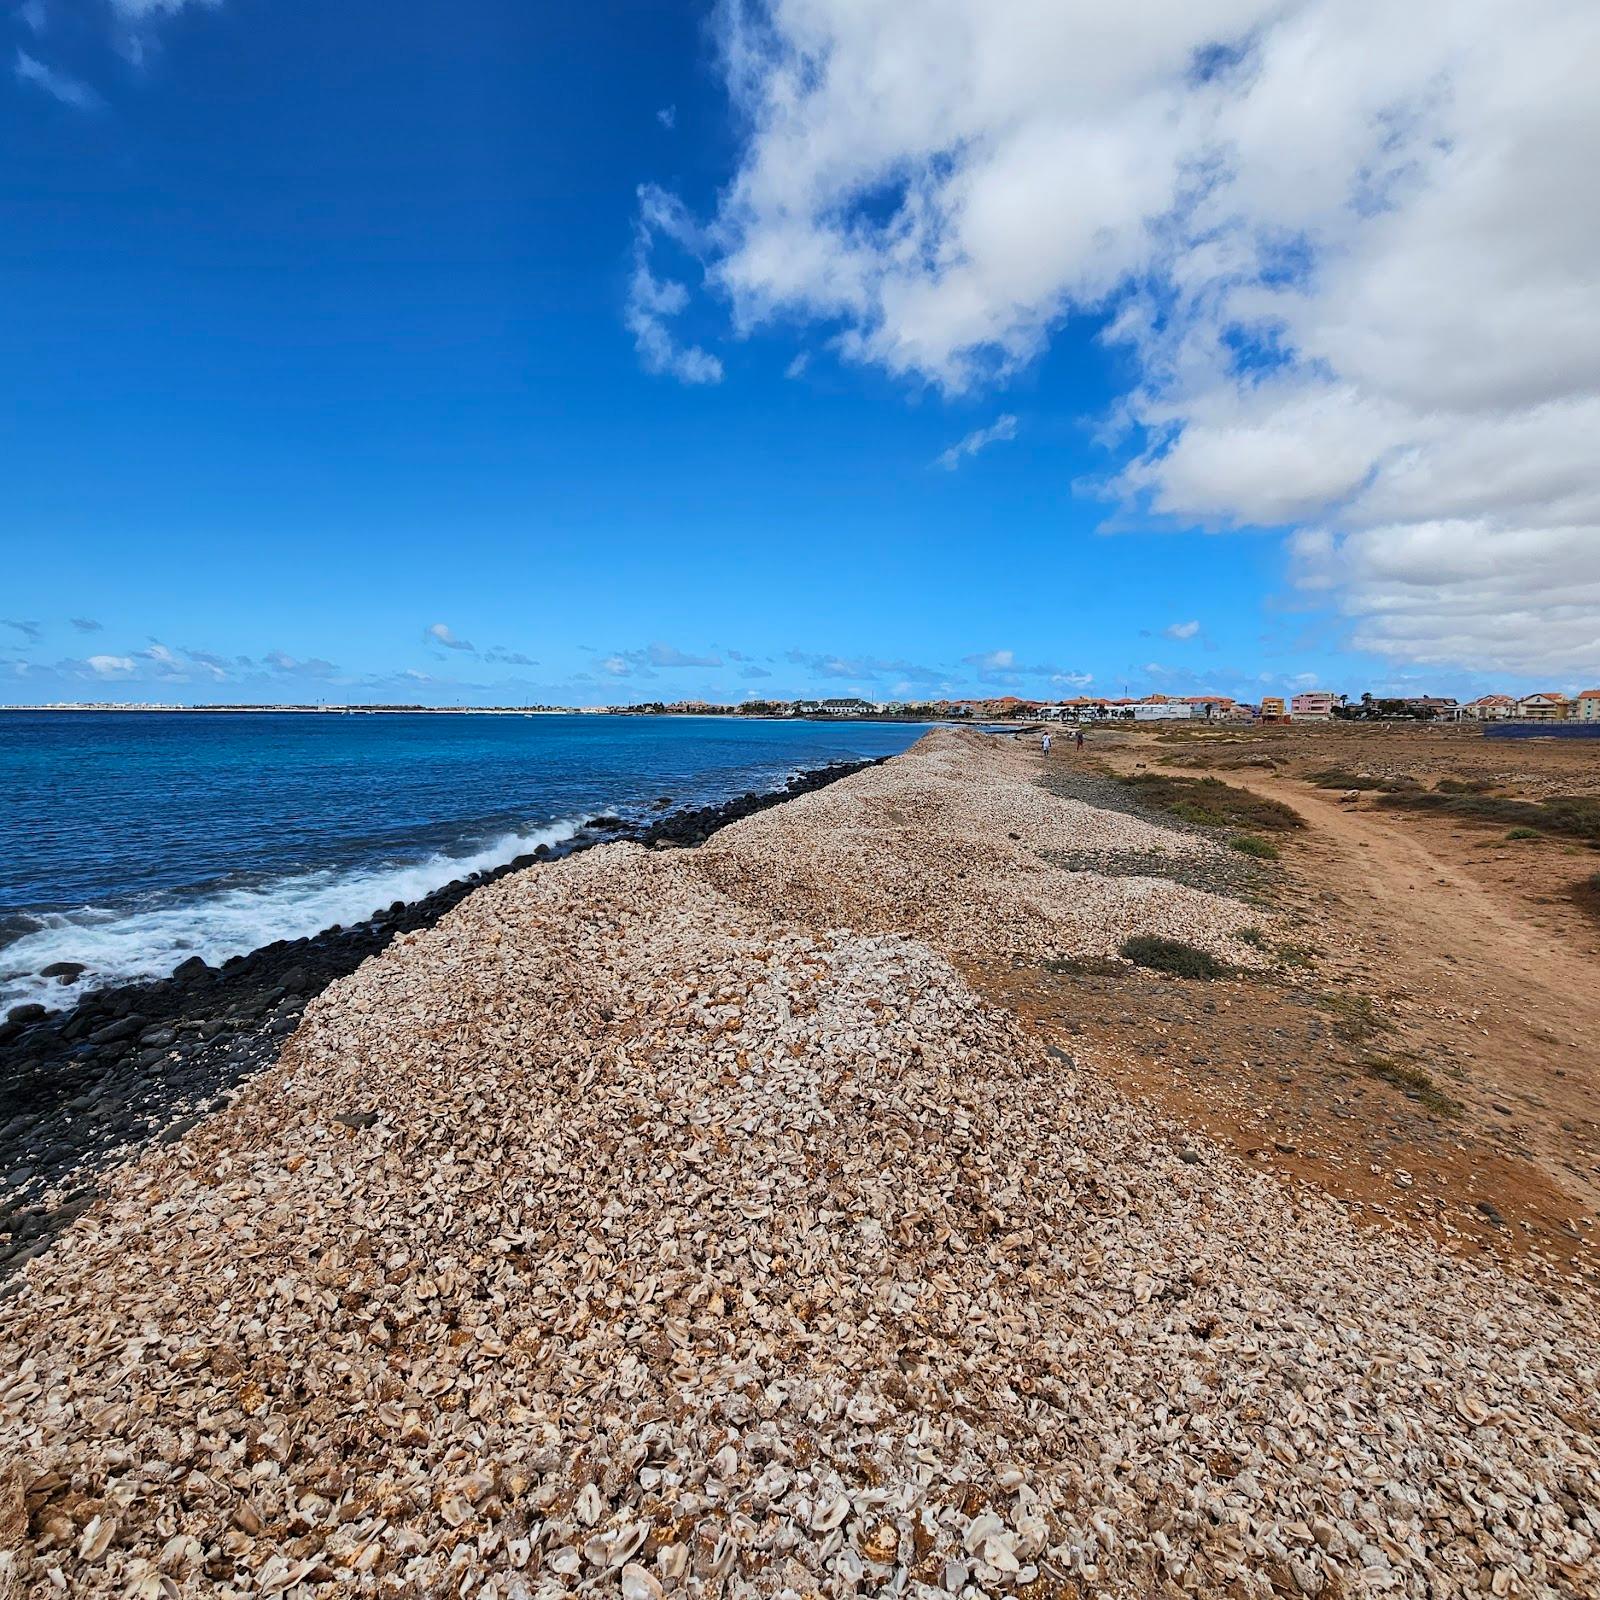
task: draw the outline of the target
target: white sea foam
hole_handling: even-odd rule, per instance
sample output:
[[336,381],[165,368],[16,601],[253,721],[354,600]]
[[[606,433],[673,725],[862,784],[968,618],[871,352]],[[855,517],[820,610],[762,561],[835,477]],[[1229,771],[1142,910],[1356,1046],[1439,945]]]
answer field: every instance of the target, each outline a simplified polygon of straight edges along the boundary
[[[40,925],[0,950],[0,1019],[14,1006],[35,1001],[53,1009],[69,1006],[87,989],[107,984],[167,976],[181,962],[197,954],[213,965],[279,940],[309,936],[334,925],[359,924],[396,901],[414,901],[458,878],[502,865],[545,844],[553,845],[571,837],[579,823],[567,819],[527,833],[508,833],[466,855],[435,854],[413,863],[361,869],[322,869],[123,911],[94,907],[31,916]],[[71,986],[40,976],[40,968],[64,961],[83,963],[87,971]]]

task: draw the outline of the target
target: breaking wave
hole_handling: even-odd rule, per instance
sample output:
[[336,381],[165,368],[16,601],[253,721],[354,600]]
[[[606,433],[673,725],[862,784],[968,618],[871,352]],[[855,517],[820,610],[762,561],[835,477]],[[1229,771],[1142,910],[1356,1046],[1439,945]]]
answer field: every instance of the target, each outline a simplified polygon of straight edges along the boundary
[[[0,948],[0,1020],[12,1006],[33,1002],[55,1009],[71,1006],[87,990],[115,983],[164,977],[196,954],[214,966],[280,940],[307,937],[335,925],[355,926],[398,901],[414,901],[463,876],[500,866],[543,845],[556,845],[574,836],[577,820],[562,820],[528,832],[509,832],[465,854],[435,853],[412,863],[349,868],[325,868],[197,893],[154,895],[140,905],[118,909],[87,906],[68,911],[22,913],[8,920],[17,933]],[[72,984],[42,975],[41,969],[60,962],[82,963],[86,971]]]

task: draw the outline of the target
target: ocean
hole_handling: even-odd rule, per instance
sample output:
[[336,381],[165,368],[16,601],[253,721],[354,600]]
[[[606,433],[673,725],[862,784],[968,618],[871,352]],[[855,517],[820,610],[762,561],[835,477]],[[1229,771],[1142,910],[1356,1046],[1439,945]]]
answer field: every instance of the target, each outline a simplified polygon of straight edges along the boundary
[[[603,812],[633,818],[656,813],[658,800],[696,806],[779,785],[798,769],[901,752],[926,729],[911,724],[578,715],[0,712],[0,1016],[26,1001],[65,1008],[89,986],[165,975],[193,954],[215,964],[272,942],[361,921],[397,900],[413,900],[461,876],[568,838],[585,819]],[[87,970],[70,986],[40,972],[56,962],[82,963]]]

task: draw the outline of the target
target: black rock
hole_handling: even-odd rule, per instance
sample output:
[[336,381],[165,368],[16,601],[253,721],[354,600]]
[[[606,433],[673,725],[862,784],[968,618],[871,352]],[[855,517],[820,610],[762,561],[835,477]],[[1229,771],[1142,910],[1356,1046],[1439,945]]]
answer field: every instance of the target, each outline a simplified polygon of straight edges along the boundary
[[211,973],[212,969],[204,959],[198,956],[192,956],[181,963],[173,970],[172,977],[181,981],[194,979]]
[[40,976],[73,980],[87,970],[85,964],[71,961],[57,961],[40,969]]
[[36,1003],[27,1003],[11,1008],[7,1015],[7,1023],[13,1026],[25,1026],[43,1019],[48,1013],[43,1005]]
[[378,1120],[378,1113],[368,1110],[366,1111],[349,1111],[336,1114],[334,1120],[341,1125],[353,1129],[365,1129],[374,1126]]
[[173,1044],[177,1036],[175,1030],[169,1027],[159,1025],[144,1030],[139,1037],[139,1043],[148,1048],[162,1049]]
[[117,1042],[131,1037],[139,1031],[145,1019],[135,1013],[131,1013],[97,1030],[89,1035],[90,1042],[98,1046]]
[[625,825],[623,819],[613,814],[602,814],[589,819],[583,826],[592,831],[613,831],[621,828]]

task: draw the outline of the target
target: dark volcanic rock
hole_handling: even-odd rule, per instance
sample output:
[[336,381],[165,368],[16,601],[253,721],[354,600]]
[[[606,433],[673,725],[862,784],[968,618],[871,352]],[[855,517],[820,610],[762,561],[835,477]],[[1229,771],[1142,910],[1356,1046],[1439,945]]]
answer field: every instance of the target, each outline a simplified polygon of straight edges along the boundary
[[7,1024],[14,1028],[26,1026],[43,1018],[48,1014],[44,1006],[37,1003],[27,1003],[12,1008],[7,1015]]
[[87,970],[85,964],[71,961],[57,961],[40,969],[40,976],[72,980]]

